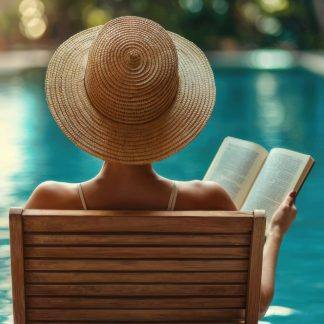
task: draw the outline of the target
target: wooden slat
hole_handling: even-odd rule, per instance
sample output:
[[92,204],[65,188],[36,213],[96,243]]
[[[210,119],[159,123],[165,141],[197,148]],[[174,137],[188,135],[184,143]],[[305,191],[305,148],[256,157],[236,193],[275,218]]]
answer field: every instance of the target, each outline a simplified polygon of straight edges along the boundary
[[24,324],[25,322],[25,285],[24,281],[23,244],[23,234],[22,213],[22,209],[18,208],[11,208],[9,214],[10,239],[11,261],[12,287],[13,306],[14,318],[15,323]]
[[25,259],[25,270],[36,270],[77,271],[161,271],[162,268],[165,272],[176,271],[244,271],[248,269],[248,260],[243,259],[233,260],[199,260],[192,261],[184,260],[180,261],[176,260],[87,260],[69,260]]
[[205,246],[203,245],[222,246],[233,246],[250,245],[250,234],[239,234],[235,235],[229,234],[201,234],[203,235],[195,234],[180,234],[176,235],[170,234],[145,234],[122,234],[118,235],[114,234],[106,235],[94,234],[90,235],[74,234],[52,234],[48,235],[40,234],[25,234],[24,239],[24,245],[56,245],[74,246],[95,245],[93,246],[110,245],[161,245],[165,246],[172,245],[182,245],[180,246],[190,245]]
[[150,283],[212,283],[245,283],[247,280],[247,272],[172,272],[174,273],[166,272],[131,272],[127,273],[119,272],[38,272],[40,271],[34,272],[27,271],[25,274],[26,283],[105,283]]
[[140,216],[161,217],[167,217],[171,214],[176,217],[185,217],[189,216],[194,217],[228,217],[253,218],[253,212],[241,211],[231,211],[209,210],[187,210],[179,211],[177,210],[172,212],[164,210],[155,211],[141,210],[58,210],[50,209],[46,210],[42,209],[24,209],[22,215],[25,216],[64,216],[97,217],[97,216],[104,217],[111,217],[116,216],[121,217],[128,216],[135,217]]
[[262,264],[263,246],[265,234],[265,228],[266,220],[264,211],[255,211],[251,245],[251,254],[249,267],[249,271],[247,305],[246,319],[247,323],[256,324],[258,323],[259,310],[260,300],[261,278],[262,270]]
[[[165,322],[161,321],[155,322],[148,321],[146,320],[142,322],[137,321],[137,323],[141,323],[150,324],[154,323],[154,324],[158,323],[159,324],[189,324],[206,323],[213,324],[211,323],[224,324],[245,324],[245,320],[234,320],[228,319],[226,320],[222,320],[202,321],[193,321],[195,322],[189,321],[177,321],[175,322],[171,321]],[[54,324],[81,324],[88,323],[88,321],[84,322],[85,321],[72,321],[74,322],[68,321],[49,321],[47,320],[46,322],[42,321],[34,321],[31,323],[44,324],[49,324],[47,323]],[[115,324],[122,323],[135,323],[131,321],[122,320],[124,321],[114,321]],[[96,323],[107,323],[104,321],[98,321],[97,319]]]
[[175,259],[218,259],[216,258],[227,259],[240,258],[244,259],[249,257],[250,248],[242,246],[244,247],[131,247],[133,248],[125,247],[26,247],[24,252],[25,258],[55,258],[60,259],[65,258],[74,259],[78,259],[82,258],[87,259]]
[[245,297],[212,297],[208,298],[204,297],[183,298],[179,297],[175,298],[162,298],[160,297],[156,298],[152,297],[146,298],[97,298],[75,297],[63,297],[28,297],[26,303],[26,308],[35,308],[40,309],[44,308],[51,309],[89,309],[93,308],[100,309],[144,309],[171,309],[182,308],[186,309],[197,308],[211,308],[215,309],[220,308],[245,308]]
[[240,309],[219,309],[215,310],[207,309],[186,309],[185,311],[173,310],[104,310],[100,309],[92,310],[61,310],[33,309],[31,310],[27,310],[27,316],[28,320],[52,320],[56,321],[61,320],[74,320],[93,321],[97,320],[106,321],[128,321],[132,318],[132,322],[141,320],[146,321],[173,321],[178,320],[187,321],[200,320],[198,321],[210,320],[241,319],[244,312]]
[[242,284],[219,284],[215,285],[211,284],[161,284],[116,284],[66,285],[50,285],[52,284],[40,285],[26,284],[26,295],[31,296],[81,296],[122,296],[126,297],[135,296],[243,296],[246,292],[246,285]]
[[180,217],[176,216],[156,216],[152,217],[142,216],[120,216],[107,217],[101,216],[84,217],[82,216],[24,216],[24,228],[25,232],[53,232],[70,233],[75,232],[80,233],[125,232],[134,233],[132,232],[142,233],[146,232],[163,233],[250,233],[252,226],[252,218],[244,216],[240,217],[233,216],[233,217],[222,216],[216,217],[209,217],[205,216],[197,217],[184,216]]

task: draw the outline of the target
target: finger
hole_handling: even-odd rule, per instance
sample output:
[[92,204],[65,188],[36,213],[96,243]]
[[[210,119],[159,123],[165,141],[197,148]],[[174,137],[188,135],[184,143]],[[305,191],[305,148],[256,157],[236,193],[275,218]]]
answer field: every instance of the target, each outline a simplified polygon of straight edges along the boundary
[[290,192],[286,199],[286,203],[291,207],[294,203],[296,196],[296,191],[291,191],[293,192]]
[[297,209],[294,204],[291,208],[291,215],[293,219],[295,219],[297,215]]

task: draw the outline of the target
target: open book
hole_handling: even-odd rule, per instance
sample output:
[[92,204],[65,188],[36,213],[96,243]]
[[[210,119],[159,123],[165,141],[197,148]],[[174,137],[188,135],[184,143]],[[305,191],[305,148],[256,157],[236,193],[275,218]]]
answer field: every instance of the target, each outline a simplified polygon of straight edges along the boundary
[[229,194],[235,203],[238,209],[245,210],[264,209],[266,212],[268,225],[273,214],[289,192],[294,190],[298,192],[312,167],[314,163],[314,159],[309,155],[302,154],[297,152],[281,148],[274,148],[269,152],[259,145],[251,142],[231,137],[226,137],[220,147],[207,172],[203,180],[209,180],[218,182]]

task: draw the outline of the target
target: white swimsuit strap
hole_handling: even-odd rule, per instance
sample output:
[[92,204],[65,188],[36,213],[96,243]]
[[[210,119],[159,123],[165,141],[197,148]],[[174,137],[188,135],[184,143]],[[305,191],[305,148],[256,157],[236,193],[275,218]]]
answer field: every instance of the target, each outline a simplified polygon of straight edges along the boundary
[[82,202],[83,209],[86,210],[87,210],[87,208],[83,192],[81,185],[81,183],[79,183],[78,186],[78,190],[81,202]]
[[170,211],[174,210],[175,205],[177,197],[178,189],[177,185],[175,180],[174,179],[173,184],[172,191],[170,197],[167,210]]

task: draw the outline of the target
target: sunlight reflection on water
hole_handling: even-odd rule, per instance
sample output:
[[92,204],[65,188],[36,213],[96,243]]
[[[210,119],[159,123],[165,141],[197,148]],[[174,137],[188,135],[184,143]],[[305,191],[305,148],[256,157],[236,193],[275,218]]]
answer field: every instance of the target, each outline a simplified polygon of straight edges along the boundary
[[293,314],[296,314],[298,311],[288,307],[278,306],[273,306],[275,305],[271,306],[270,306],[265,316],[265,317],[276,316],[289,316]]

